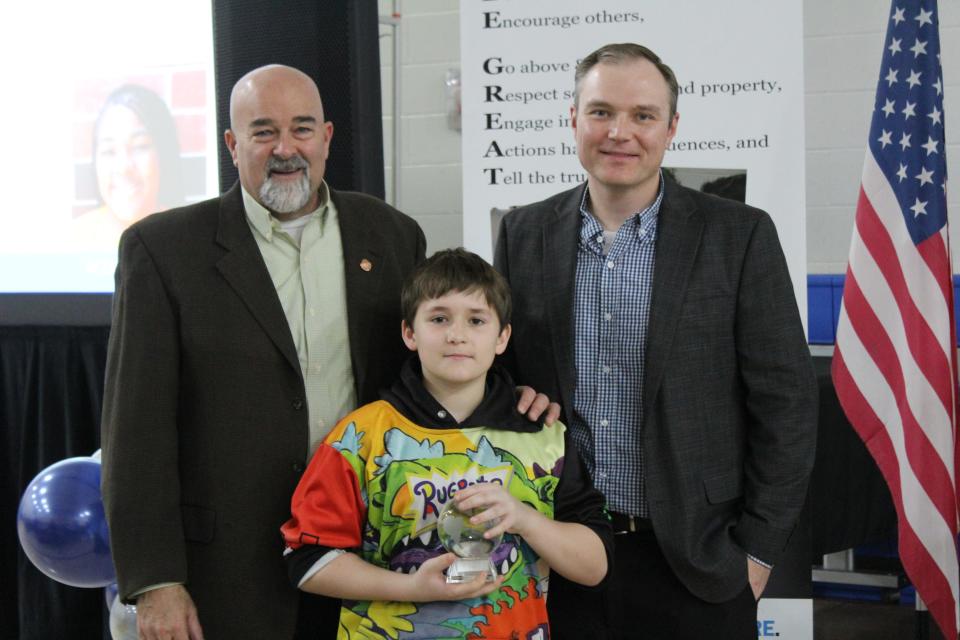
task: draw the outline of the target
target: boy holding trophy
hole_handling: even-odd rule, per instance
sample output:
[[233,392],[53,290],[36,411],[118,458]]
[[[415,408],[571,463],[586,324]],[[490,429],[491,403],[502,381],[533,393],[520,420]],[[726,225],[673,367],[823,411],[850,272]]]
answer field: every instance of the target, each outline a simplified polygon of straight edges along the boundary
[[481,258],[462,249],[440,251],[413,272],[401,292],[403,342],[419,357],[410,359],[382,400],[363,406],[340,421],[316,452],[293,497],[291,518],[282,528],[291,580],[304,591],[342,598],[339,637],[436,637],[453,638],[550,637],[545,606],[550,570],[586,587],[598,587],[607,575],[613,538],[601,495],[594,488],[562,425],[532,422],[515,410],[514,384],[507,373],[492,363],[506,348],[510,335],[511,296],[505,280]]

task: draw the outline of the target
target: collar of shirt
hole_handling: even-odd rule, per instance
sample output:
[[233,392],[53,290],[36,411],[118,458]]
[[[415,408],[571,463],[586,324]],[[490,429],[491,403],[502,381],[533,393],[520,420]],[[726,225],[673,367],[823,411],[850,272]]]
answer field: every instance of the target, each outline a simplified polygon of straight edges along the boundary
[[515,385],[506,370],[495,364],[487,371],[484,397],[473,413],[460,423],[429,393],[423,383],[422,369],[417,355],[412,355],[404,364],[397,380],[390,389],[382,392],[380,396],[411,421],[419,426],[437,429],[455,429],[481,426],[496,429],[521,432],[539,432],[543,427],[543,420],[531,421],[516,410]]
[[[280,223],[271,213],[241,186],[242,195],[246,216],[251,226],[264,238],[269,242],[272,242],[274,232],[280,228]],[[319,218],[321,227],[320,231],[321,236],[328,217],[327,214],[330,202],[329,189],[326,183],[322,180],[319,191],[318,207],[308,216]]]
[[[657,220],[664,193],[664,178],[661,170],[658,193],[653,203],[641,211],[633,215],[623,223],[623,227],[632,228],[639,239],[654,242],[656,238]],[[602,252],[603,242],[603,227],[597,218],[589,211],[588,206],[589,187],[585,186],[579,209],[581,216],[580,241],[583,246],[590,247],[598,252]]]

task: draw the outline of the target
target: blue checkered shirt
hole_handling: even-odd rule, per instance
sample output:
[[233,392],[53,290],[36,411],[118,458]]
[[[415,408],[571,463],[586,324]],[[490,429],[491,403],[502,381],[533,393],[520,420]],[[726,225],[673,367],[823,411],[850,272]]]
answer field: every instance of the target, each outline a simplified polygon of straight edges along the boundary
[[581,228],[578,246],[574,302],[576,383],[570,427],[572,436],[593,478],[595,486],[605,495],[609,510],[649,518],[644,482],[641,430],[643,419],[642,394],[658,215],[663,195],[662,175],[659,193],[652,205],[626,220],[617,232],[609,251],[604,255],[603,227],[587,208],[587,188],[581,203]]

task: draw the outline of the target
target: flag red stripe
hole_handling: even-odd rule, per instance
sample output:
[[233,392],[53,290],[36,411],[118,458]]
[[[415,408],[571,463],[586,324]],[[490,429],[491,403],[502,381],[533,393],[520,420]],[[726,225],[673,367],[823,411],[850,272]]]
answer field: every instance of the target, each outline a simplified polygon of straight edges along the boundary
[[[942,463],[939,455],[920,426],[907,400],[907,392],[902,368],[893,345],[873,311],[863,296],[855,275],[850,270],[845,283],[844,302],[851,325],[889,386],[896,401],[904,434],[905,448],[911,469],[948,526],[956,520],[956,503],[953,497],[953,479]],[[854,424],[855,429],[860,433],[860,424]]]
[[940,286],[944,297],[944,303],[952,310],[952,276],[950,266],[950,260],[942,234],[935,234],[916,246],[919,253]]
[[889,233],[861,188],[856,217],[856,225],[862,239],[884,277],[899,307],[908,344],[914,359],[941,401],[947,414],[952,414],[953,395],[951,389],[951,372],[947,356],[923,315],[918,309],[912,297]]
[[848,371],[841,351],[837,350],[834,354],[831,373],[840,402],[848,416],[857,416],[857,430],[876,461],[890,489],[897,514],[900,534],[899,551],[904,565],[912,568],[911,574],[915,584],[937,607],[927,606],[948,638],[957,638],[957,630],[953,598],[948,581],[935,560],[916,536],[904,513],[899,467],[900,463],[886,429],[862,394]]
[[[898,517],[898,521],[901,526],[905,523],[899,468],[900,460],[896,455],[885,427],[862,394],[846,366],[842,353],[838,349],[834,354],[831,365],[831,376],[841,405],[848,415],[857,415],[858,421],[854,426],[875,460],[888,485]],[[879,445],[882,440],[887,446]]]
[[[917,538],[912,528],[908,525],[901,525],[899,529],[900,538],[898,548],[901,559],[905,564],[915,568],[915,574],[912,579],[918,592],[925,594],[924,603],[947,637],[956,638],[958,631],[955,621],[955,605],[948,581],[936,561]],[[952,622],[952,626],[944,626]]]

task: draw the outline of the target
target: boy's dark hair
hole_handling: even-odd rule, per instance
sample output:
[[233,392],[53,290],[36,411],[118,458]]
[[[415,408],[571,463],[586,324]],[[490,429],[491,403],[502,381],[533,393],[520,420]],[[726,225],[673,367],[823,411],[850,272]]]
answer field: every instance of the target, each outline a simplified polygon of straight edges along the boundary
[[418,307],[425,301],[438,298],[453,292],[472,293],[480,291],[499,319],[501,330],[510,323],[512,308],[510,288],[503,276],[481,257],[460,247],[436,252],[409,275],[404,284],[401,293],[401,305],[402,317],[408,327],[412,327]]

